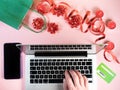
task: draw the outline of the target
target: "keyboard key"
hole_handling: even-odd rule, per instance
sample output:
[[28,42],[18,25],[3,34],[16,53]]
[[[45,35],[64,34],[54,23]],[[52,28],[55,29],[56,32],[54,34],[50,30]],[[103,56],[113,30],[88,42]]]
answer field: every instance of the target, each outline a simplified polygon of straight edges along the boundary
[[70,66],[67,66],[67,70],[70,70]]
[[83,69],[83,66],[80,66],[80,69]]
[[44,75],[44,78],[48,78],[48,75]]
[[69,62],[69,65],[72,65],[72,62]]
[[51,71],[51,74],[54,74],[54,71]]
[[30,78],[35,78],[35,75],[30,75]]
[[40,67],[37,67],[37,70],[40,70]]
[[38,83],[38,79],[35,79],[35,83]]
[[30,67],[30,70],[36,70],[36,67]]
[[55,74],[59,74],[59,72],[57,71],[55,71]]
[[42,74],[45,74],[45,71],[42,71]]
[[52,75],[49,75],[49,78],[52,78]]
[[84,66],[84,69],[87,69],[87,66]]
[[48,64],[45,62],[43,62],[44,67],[46,65]]
[[68,62],[65,62],[65,65],[68,65]]
[[84,74],[84,70],[81,70],[81,73]]
[[43,75],[38,76],[42,79],[43,77]]
[[65,77],[65,75],[62,75],[63,80]]
[[51,65],[50,70],[53,70],[53,66],[52,67]]
[[59,64],[59,62],[56,62],[57,67]]
[[76,68],[73,66],[71,66],[71,69],[74,70]]
[[38,83],[42,83],[42,79],[37,80],[40,82]]
[[84,61],[87,61],[87,59],[84,59]]
[[60,66],[57,68],[60,70],[63,68]]
[[39,59],[39,62],[45,61],[43,59]]
[[89,69],[92,69],[92,66],[88,66]]
[[38,71],[38,74],[41,74],[41,71]]
[[34,62],[34,59],[30,59],[30,62]]
[[82,62],[82,65],[85,65],[85,62]]
[[86,76],[89,72],[88,70],[85,70],[85,71]]
[[60,71],[60,74],[64,74],[64,71]]
[[30,66],[34,66],[34,63],[32,62],[31,61]]
[[88,59],[88,61],[92,61],[92,59]]
[[57,70],[57,66],[54,66],[54,70]]
[[64,65],[64,61],[63,63],[62,61],[60,65]]
[[66,66],[63,66],[63,70],[66,70]]
[[47,74],[50,74],[50,71],[47,71]]
[[52,62],[52,65],[55,65],[55,62]]
[[49,70],[49,67],[47,66],[44,68],[47,70]]
[[87,81],[90,83],[92,83],[92,81]]
[[53,78],[56,78],[58,76],[54,75],[53,74]]
[[88,78],[92,78],[92,75],[84,75]]
[[31,78],[30,83],[34,83],[34,80],[32,79]]
[[37,71],[30,71],[30,74],[37,74]]
[[92,62],[86,62],[86,65],[92,65]]
[[76,66],[77,71],[79,68],[79,66]]
[[43,83],[48,83],[48,79],[43,79]]
[[35,66],[38,66],[38,63],[35,63]]
[[90,74],[92,74],[92,69],[90,69]]
[[41,67],[41,70],[44,70],[44,67]]
[[58,80],[59,79],[62,78],[62,75],[57,75]]
[[39,78],[39,75],[36,75],[36,78]]
[[39,65],[42,66],[42,62],[39,62]]
[[81,62],[78,62],[78,65],[81,65]]
[[85,61],[83,59],[79,59],[80,62]]
[[77,65],[77,62],[73,62],[73,65]]
[[49,67],[51,64],[51,62],[48,62]]

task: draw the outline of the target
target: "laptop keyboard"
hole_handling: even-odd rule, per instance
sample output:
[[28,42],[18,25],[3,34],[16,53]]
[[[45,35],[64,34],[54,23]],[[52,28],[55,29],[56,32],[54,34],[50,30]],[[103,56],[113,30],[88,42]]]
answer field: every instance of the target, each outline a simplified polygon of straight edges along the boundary
[[31,59],[30,62],[30,82],[31,84],[38,83],[63,83],[63,78],[65,78],[64,74],[65,70],[78,70],[88,78],[92,78],[92,59]]

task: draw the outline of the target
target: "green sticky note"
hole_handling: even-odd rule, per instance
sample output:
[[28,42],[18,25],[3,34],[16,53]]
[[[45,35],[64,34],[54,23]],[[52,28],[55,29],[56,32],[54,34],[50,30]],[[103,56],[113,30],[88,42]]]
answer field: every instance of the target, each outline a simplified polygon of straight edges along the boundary
[[116,75],[110,68],[103,63],[101,63],[97,68],[97,74],[108,83],[109,83],[113,80]]
[[19,29],[20,25],[21,25],[22,21],[24,18],[26,14],[32,5],[33,4],[33,0],[0,0],[0,21],[1,21],[13,27],[14,28]]

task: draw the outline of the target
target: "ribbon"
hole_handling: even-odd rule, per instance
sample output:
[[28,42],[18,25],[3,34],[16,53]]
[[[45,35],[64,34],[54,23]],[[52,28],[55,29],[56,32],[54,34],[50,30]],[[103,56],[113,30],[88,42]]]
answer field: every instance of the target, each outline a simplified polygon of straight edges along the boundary
[[112,42],[107,42],[107,44],[104,49],[104,58],[109,62],[113,61],[111,60],[107,57],[107,54],[109,54],[112,58],[114,60],[119,64],[120,64],[120,62],[117,58],[112,51],[114,48],[114,43]]

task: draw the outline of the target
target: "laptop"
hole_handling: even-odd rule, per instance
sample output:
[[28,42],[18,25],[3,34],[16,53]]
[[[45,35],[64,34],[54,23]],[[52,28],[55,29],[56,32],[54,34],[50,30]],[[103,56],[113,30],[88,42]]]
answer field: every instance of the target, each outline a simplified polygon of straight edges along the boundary
[[24,70],[25,70],[24,76],[25,80],[24,84],[25,86],[25,90],[63,90],[63,78],[65,78],[64,74],[65,70],[77,70],[79,71],[88,78],[88,84],[89,90],[96,90],[97,85],[96,76],[96,45],[92,44],[77,44],[61,45],[57,44],[59,45],[21,45],[23,46],[22,49],[25,53],[25,66]]

